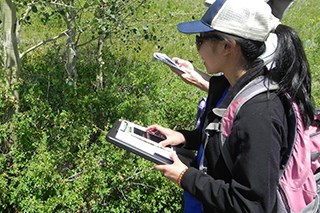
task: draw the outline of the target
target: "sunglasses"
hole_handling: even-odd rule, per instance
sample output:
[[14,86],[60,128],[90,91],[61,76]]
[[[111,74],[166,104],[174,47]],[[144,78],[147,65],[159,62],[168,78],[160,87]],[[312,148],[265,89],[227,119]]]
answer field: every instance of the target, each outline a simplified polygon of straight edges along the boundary
[[205,42],[203,41],[210,40],[222,40],[222,38],[217,35],[213,35],[203,36],[196,35],[196,39],[195,41],[197,49],[198,51],[201,47],[201,45]]

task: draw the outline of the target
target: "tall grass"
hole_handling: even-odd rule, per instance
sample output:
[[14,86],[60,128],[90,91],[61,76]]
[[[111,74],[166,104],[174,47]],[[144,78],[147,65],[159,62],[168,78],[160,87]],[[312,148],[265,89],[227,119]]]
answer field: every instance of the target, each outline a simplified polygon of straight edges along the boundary
[[320,107],[320,57],[319,53],[320,47],[320,14],[318,9],[320,5],[320,2],[317,0],[296,0],[291,7],[287,12],[285,17],[283,23],[292,27],[297,30],[298,33],[304,44],[306,53],[309,61],[312,73],[312,93],[317,107]]

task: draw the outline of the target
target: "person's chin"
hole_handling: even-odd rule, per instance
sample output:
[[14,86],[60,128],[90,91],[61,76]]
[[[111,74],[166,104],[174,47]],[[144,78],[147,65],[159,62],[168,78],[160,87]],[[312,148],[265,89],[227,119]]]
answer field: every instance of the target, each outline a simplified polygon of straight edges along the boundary
[[208,69],[207,67],[207,73],[213,75],[221,73],[220,72],[216,70],[212,69]]

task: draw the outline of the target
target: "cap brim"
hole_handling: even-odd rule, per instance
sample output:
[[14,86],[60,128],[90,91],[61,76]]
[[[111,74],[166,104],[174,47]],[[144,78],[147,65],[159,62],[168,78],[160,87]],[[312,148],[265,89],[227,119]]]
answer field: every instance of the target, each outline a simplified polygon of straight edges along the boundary
[[201,21],[202,20],[197,20],[199,21],[186,22],[178,24],[177,27],[180,32],[187,34],[192,34],[201,33],[213,31],[215,30],[209,26]]

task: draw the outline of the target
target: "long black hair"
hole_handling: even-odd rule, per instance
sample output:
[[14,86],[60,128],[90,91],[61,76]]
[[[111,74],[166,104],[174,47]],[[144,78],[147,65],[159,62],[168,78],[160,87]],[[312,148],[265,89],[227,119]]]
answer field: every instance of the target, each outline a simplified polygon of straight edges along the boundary
[[277,77],[279,81],[280,91],[283,92],[288,93],[292,99],[296,102],[300,110],[301,114],[305,127],[307,127],[313,122],[314,118],[314,108],[312,103],[311,88],[311,74],[309,64],[301,41],[296,31],[289,27],[284,25],[280,25],[276,28],[275,32],[278,38],[278,42],[274,57],[274,67],[271,71],[271,74]]
[[247,63],[247,74],[238,82],[242,85],[235,85],[240,87],[248,81],[259,75],[267,75],[274,80],[278,82],[280,87],[279,92],[289,94],[292,99],[298,106],[300,110],[304,126],[307,127],[314,121],[314,108],[312,103],[311,90],[311,76],[309,64],[301,41],[296,31],[289,27],[284,25],[280,25],[276,28],[275,32],[278,38],[278,42],[271,67],[273,68],[268,71],[263,61],[259,57],[266,49],[264,42],[255,41],[246,39],[236,36],[215,31],[216,36],[220,37],[220,40],[225,40],[234,39],[241,48],[242,54]]

